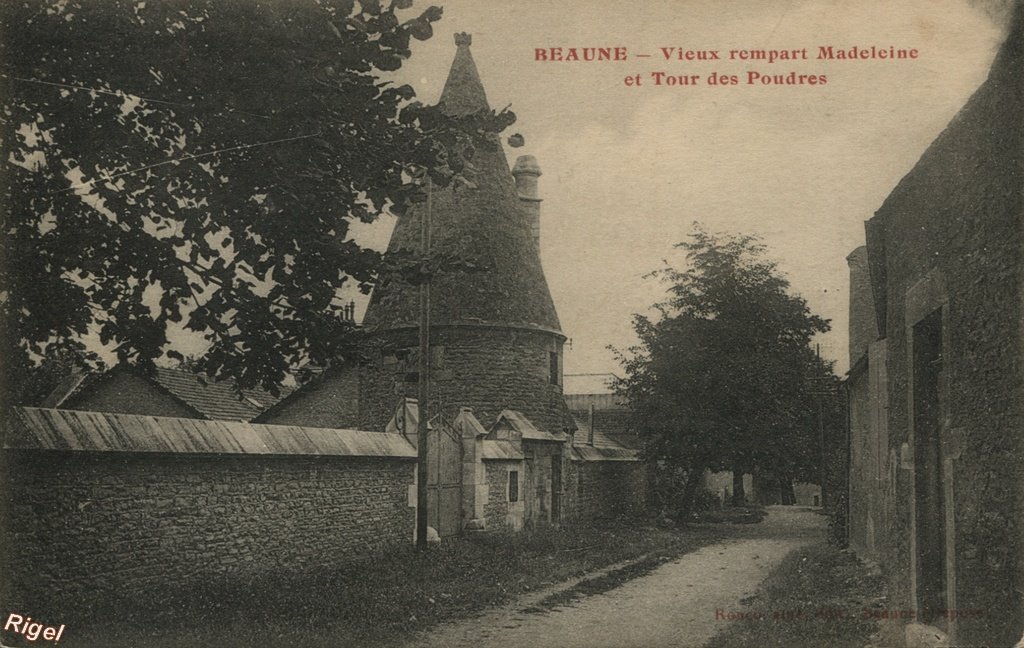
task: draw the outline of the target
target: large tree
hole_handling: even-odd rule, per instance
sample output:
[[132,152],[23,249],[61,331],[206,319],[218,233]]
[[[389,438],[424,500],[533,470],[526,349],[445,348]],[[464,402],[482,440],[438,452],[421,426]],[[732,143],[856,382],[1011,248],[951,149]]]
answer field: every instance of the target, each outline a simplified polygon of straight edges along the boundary
[[515,119],[508,111],[453,118],[415,101],[413,89],[384,80],[410,55],[413,40],[430,38],[441,9],[412,10],[412,0],[192,0],[16,0],[0,9],[2,160],[0,174],[0,315],[3,319],[3,355],[8,376],[47,357],[69,352],[97,361],[85,339],[98,337],[121,362],[147,367],[160,357],[181,357],[167,335],[168,327],[184,327],[203,341],[196,367],[210,375],[273,388],[297,365],[325,363],[351,349],[353,337],[338,294],[348,284],[366,291],[380,272],[422,272],[430,262],[422,259],[387,260],[349,240],[349,223],[402,212],[423,197],[428,178],[434,187],[471,179],[474,148],[497,145],[493,135]]
[[626,373],[617,388],[628,400],[638,429],[644,434],[646,456],[660,466],[686,474],[679,507],[684,518],[689,512],[704,470],[731,470],[740,475],[757,467],[778,471],[788,478],[806,477],[810,468],[820,464],[820,452],[808,449],[815,433],[813,390],[828,369],[811,348],[812,337],[829,329],[825,320],[811,313],[804,299],[790,292],[788,283],[771,260],[765,258],[765,247],[755,237],[710,233],[697,226],[688,240],[676,246],[685,253],[686,263],[682,270],[670,266],[656,273],[668,286],[669,298],[657,305],[657,317],[635,316],[634,323],[639,343],[620,355]]

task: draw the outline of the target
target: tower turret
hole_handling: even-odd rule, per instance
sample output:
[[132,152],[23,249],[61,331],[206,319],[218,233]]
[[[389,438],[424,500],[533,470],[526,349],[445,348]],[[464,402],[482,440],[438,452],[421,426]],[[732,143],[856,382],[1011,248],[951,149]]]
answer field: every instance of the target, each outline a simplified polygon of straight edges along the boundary
[[530,226],[535,245],[539,247],[540,239],[540,204],[542,200],[538,195],[538,179],[542,174],[538,163],[535,157],[531,155],[523,155],[518,158],[512,170],[522,211],[525,215]]
[[[494,420],[503,409],[521,410],[539,428],[556,433],[573,426],[561,392],[563,334],[541,265],[534,232],[536,222],[522,206],[523,186],[518,188],[496,135],[492,147],[483,148],[474,155],[473,187],[446,188],[433,192],[430,219],[432,252],[474,260],[482,267],[475,271],[441,274],[432,280],[430,318],[432,355],[431,388],[433,404],[443,407],[471,406],[482,421]],[[385,422],[399,397],[415,395],[415,363],[419,304],[417,287],[397,280],[384,280],[375,289],[364,319],[364,326],[382,345],[381,357],[373,359],[362,383],[360,402],[365,426]],[[465,114],[489,107],[470,48],[470,35],[456,34],[457,51],[438,105],[448,114]],[[398,219],[388,250],[419,250],[421,221],[427,205],[419,204]],[[534,160],[526,171],[532,175],[534,191],[539,170]]]

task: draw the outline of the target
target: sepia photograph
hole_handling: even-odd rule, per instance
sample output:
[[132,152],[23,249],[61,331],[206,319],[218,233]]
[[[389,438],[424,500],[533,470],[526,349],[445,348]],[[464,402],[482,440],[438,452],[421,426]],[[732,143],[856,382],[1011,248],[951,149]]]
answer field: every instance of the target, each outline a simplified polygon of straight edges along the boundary
[[0,648],[290,648],[1024,648],[1024,0],[648,0],[0,0]]

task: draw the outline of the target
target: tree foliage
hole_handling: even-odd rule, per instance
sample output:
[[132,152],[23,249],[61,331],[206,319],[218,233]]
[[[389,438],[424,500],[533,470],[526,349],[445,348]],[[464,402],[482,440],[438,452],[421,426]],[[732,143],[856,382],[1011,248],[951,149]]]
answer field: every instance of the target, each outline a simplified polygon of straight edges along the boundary
[[84,337],[97,334],[120,361],[145,367],[161,356],[182,356],[168,338],[169,327],[192,331],[206,342],[196,367],[214,377],[234,377],[242,387],[261,383],[273,390],[294,366],[324,363],[352,348],[352,325],[343,318],[339,290],[353,283],[366,293],[379,273],[425,264],[422,259],[388,261],[349,239],[351,221],[371,222],[384,212],[399,214],[423,198],[426,178],[439,187],[471,177],[474,149],[497,145],[494,134],[515,120],[508,112],[449,117],[416,101],[412,87],[383,80],[409,57],[414,41],[430,38],[441,9],[411,10],[412,0],[196,0],[189,2],[141,0],[29,0],[5,3],[0,20],[0,94],[2,98],[2,228],[0,286],[8,368],[69,351],[97,361]]
[[829,365],[817,358],[811,342],[815,335],[829,330],[828,322],[810,311],[804,299],[790,292],[788,283],[773,262],[765,258],[766,247],[753,236],[712,234],[697,226],[688,241],[678,244],[688,260],[683,270],[669,266],[655,274],[668,285],[668,300],[657,305],[658,317],[635,316],[634,327],[640,342],[619,355],[626,373],[616,387],[629,401],[637,428],[644,433],[647,458],[687,473],[683,510],[689,510],[690,499],[705,469],[749,472],[757,466],[794,478],[817,480],[816,467],[820,465],[817,392],[836,387]]

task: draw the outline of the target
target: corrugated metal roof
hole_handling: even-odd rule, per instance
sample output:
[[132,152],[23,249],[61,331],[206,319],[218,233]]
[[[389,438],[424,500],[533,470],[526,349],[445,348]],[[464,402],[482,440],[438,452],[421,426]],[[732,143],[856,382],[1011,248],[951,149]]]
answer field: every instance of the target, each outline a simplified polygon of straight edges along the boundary
[[254,424],[238,421],[221,421],[22,407],[13,410],[5,447],[12,449],[37,449],[73,451],[210,454],[313,455],[416,458],[416,451],[401,435],[366,431]]
[[500,440],[492,440],[488,439],[483,441],[482,446],[482,460],[521,460],[524,458],[522,454],[513,442]]
[[584,445],[576,445],[572,447],[572,459],[578,461],[640,461],[639,452],[636,450],[619,447],[596,446]]

